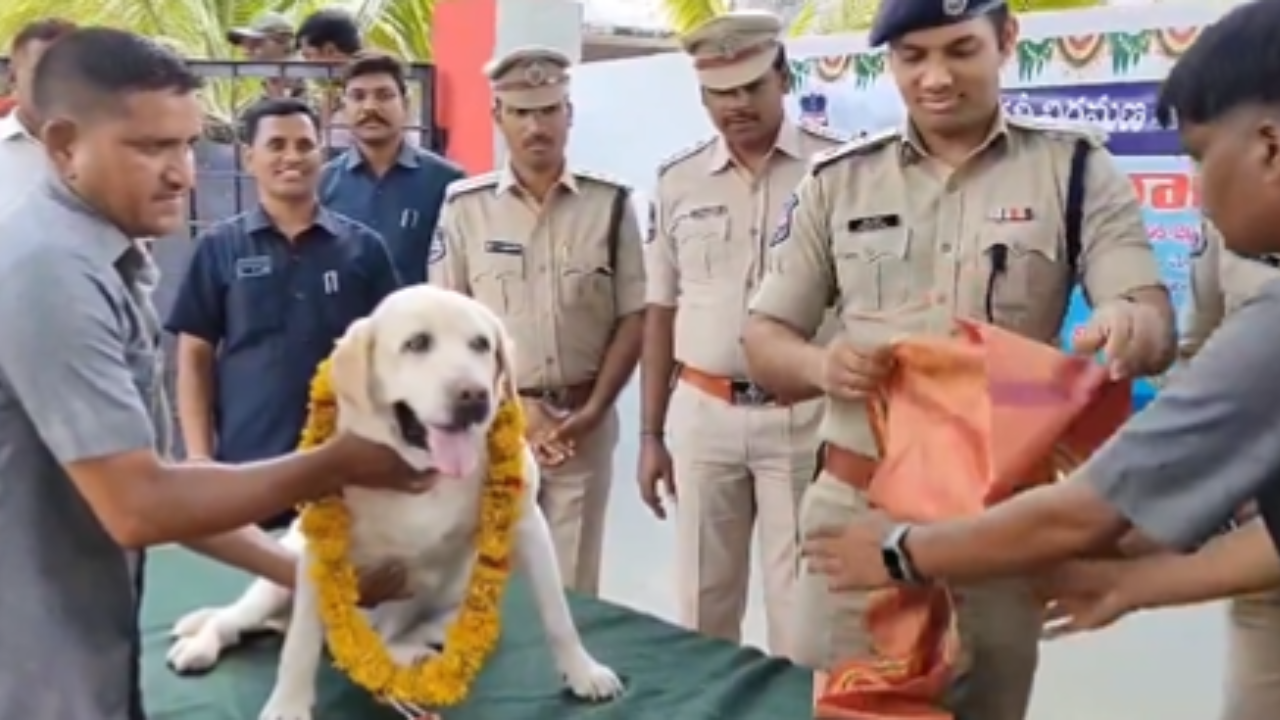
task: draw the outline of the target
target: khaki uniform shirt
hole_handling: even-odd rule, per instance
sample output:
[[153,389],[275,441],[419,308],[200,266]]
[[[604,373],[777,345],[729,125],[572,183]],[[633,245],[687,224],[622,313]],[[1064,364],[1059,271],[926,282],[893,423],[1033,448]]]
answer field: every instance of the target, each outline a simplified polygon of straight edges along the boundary
[[[960,167],[953,170],[931,159],[913,133],[891,132],[855,141],[815,163],[812,173],[800,184],[792,210],[774,239],[768,271],[751,305],[751,311],[774,318],[809,336],[818,327],[829,301],[836,300],[846,339],[858,347],[875,347],[905,334],[950,332],[954,316],[986,320],[1049,344],[1056,341],[1072,286],[1064,235],[1065,188],[1075,141],[1087,136],[1095,146],[1088,163],[1079,267],[1083,285],[1097,306],[1144,287],[1160,286],[1157,263],[1146,236],[1139,204],[1129,181],[1102,147],[1102,140],[1075,129],[1055,128],[1008,118],[1000,121],[989,139]],[[873,458],[877,453],[863,404],[829,401],[821,432],[823,439]],[[997,255],[1003,256],[1003,270],[994,273]]]
[[1191,298],[1184,321],[1184,328],[1179,345],[1179,355],[1185,358],[1194,355],[1223,320],[1245,302],[1258,294],[1264,284],[1280,277],[1280,270],[1262,261],[1242,257],[1226,249],[1217,230],[1207,223],[1202,229],[1201,243],[1193,253],[1191,279]]
[[710,139],[671,158],[661,166],[652,211],[650,234],[646,241],[647,303],[664,307],[679,307],[674,330],[674,354],[677,361],[712,375],[733,378],[746,378],[746,367],[739,340],[746,317],[747,303],[765,273],[768,241],[780,224],[785,203],[805,174],[814,155],[839,147],[842,139],[827,132],[784,123],[763,174],[754,178],[736,165],[723,138]]
[[510,169],[455,182],[449,186],[430,254],[428,276],[431,283],[471,295],[500,315],[515,343],[518,387],[534,389],[560,388],[590,381],[597,375],[616,326],[620,318],[643,310],[644,303],[644,271],[639,223],[629,198],[621,220],[613,267],[609,261],[609,224],[616,195],[629,190],[619,182],[579,170],[567,171],[542,206],[519,187]]

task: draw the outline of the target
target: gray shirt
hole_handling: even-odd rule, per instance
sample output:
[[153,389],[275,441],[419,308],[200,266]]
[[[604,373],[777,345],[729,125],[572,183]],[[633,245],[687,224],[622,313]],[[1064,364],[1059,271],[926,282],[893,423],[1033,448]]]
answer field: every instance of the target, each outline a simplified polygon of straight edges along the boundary
[[138,683],[138,619],[143,557],[124,550],[113,541],[63,469],[68,465],[132,451],[152,451],[155,435],[149,411],[158,382],[155,313],[141,284],[150,275],[147,255],[59,183],[39,188],[0,216],[0,412],[0,682],[0,718],[66,718],[70,720],[140,720],[144,717]]
[[1280,481],[1280,280],[1272,280],[1228,318],[1171,384],[1161,391],[1147,408],[1123,427],[1076,475],[1090,483],[1136,527],[1157,542],[1182,550],[1192,550],[1208,539],[1247,501],[1275,502]]

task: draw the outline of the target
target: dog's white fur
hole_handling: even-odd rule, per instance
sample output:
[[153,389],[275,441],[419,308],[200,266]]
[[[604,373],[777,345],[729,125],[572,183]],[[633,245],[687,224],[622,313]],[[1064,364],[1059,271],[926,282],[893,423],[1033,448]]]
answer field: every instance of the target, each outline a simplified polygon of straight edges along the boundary
[[[390,407],[397,402],[406,403],[424,426],[450,426],[460,393],[488,392],[488,418],[467,430],[481,458],[471,477],[441,478],[433,490],[418,496],[349,487],[343,494],[352,516],[352,560],[357,569],[372,569],[392,561],[406,568],[409,599],[384,603],[368,615],[398,662],[409,662],[429,655],[431,645],[443,645],[446,630],[459,611],[475,559],[474,543],[483,482],[489,466],[483,448],[499,401],[515,395],[510,341],[498,317],[479,303],[458,293],[419,285],[390,295],[369,318],[355,323],[337,345],[332,373],[341,428],[395,448],[413,467],[432,467],[430,452],[406,444]],[[287,627],[275,688],[260,716],[262,720],[308,720],[315,701],[315,681],[324,642],[315,589],[307,572],[305,541],[296,523],[281,541],[299,556],[296,593],[259,578],[230,606],[198,610],[177,621],[168,662],[180,673],[213,667],[223,650],[236,644],[246,632]],[[530,450],[524,449],[527,485],[514,545],[517,569],[527,577],[559,671],[574,695],[598,701],[620,694],[623,686],[615,673],[595,660],[584,648],[566,604],[548,525],[537,504],[539,472]]]

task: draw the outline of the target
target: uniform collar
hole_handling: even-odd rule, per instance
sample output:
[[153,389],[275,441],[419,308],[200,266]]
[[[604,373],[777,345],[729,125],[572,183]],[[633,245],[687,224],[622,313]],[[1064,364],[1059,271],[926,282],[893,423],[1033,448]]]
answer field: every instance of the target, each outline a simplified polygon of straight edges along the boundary
[[[415,169],[421,166],[417,150],[408,143],[402,141],[400,148],[395,161],[395,165],[409,169]],[[354,146],[346,151],[345,168],[349,171],[353,171],[365,164],[365,158],[358,148]]]
[[[244,221],[246,230],[251,233],[269,229],[278,231],[276,224],[263,207],[259,205],[247,213]],[[342,233],[342,227],[333,213],[321,205],[317,205],[317,210],[312,227],[319,227],[334,237],[339,237]]]
[[[905,140],[900,147],[901,157],[903,164],[911,164],[930,157],[925,145],[913,123],[908,119],[902,131],[902,135]],[[971,153],[970,157],[974,157],[986,151],[993,146],[1004,141],[1008,135],[1008,126],[1004,112],[1000,111],[997,115],[990,132],[983,142]]]
[[[511,190],[520,188],[519,180],[509,164],[506,164],[499,174],[499,179],[495,191],[495,195],[502,195]],[[566,166],[557,182],[558,185],[565,188],[574,194],[578,194],[579,188],[577,181],[572,172]]]
[[[780,127],[772,150],[780,152],[794,159],[805,159],[805,154],[802,149],[801,128],[790,120],[784,119]],[[708,162],[708,173],[716,174],[724,170],[734,163],[732,154],[724,137],[720,136],[714,142]]]
[[102,228],[102,232],[95,232],[86,240],[91,244],[94,253],[105,263],[114,265],[120,262],[132,249],[146,253],[141,249],[139,241],[128,237],[116,226],[108,221],[60,179],[56,177],[52,177],[45,181],[44,193],[60,208],[80,216]]
[[27,129],[18,118],[18,114],[16,108],[7,115],[0,119],[0,142],[7,142],[13,140],[21,140],[38,141]]

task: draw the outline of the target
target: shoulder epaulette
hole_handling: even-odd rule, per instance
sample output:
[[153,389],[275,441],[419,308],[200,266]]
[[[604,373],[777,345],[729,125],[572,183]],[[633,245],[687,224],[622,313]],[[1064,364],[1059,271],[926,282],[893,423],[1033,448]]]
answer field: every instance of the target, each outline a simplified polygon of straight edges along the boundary
[[630,189],[629,185],[620,179],[613,176],[595,171],[576,168],[571,168],[572,175],[577,178],[590,180],[614,187],[626,189]]
[[661,176],[674,167],[686,160],[696,155],[709,146],[715,141],[714,137],[700,141],[677,152],[660,163],[658,167],[658,175]]
[[1086,140],[1095,147],[1101,147],[1107,142],[1109,135],[1106,131],[1096,125],[1084,122],[1076,122],[1068,120],[1008,115],[1005,120],[1007,125],[1052,137],[1063,141],[1074,142],[1082,139]]
[[813,159],[811,165],[811,173],[816,174],[825,168],[842,159],[871,153],[885,147],[891,143],[896,142],[901,136],[900,129],[894,128],[873,134],[869,134],[827,151],[817,154]]
[[832,129],[825,126],[808,123],[803,123],[799,125],[801,131],[817,138],[833,142],[844,144],[850,142],[851,138],[847,135]]
[[446,202],[453,200],[462,195],[478,190],[495,187],[499,181],[499,175],[496,171],[471,177],[459,179],[449,184],[446,189]]

